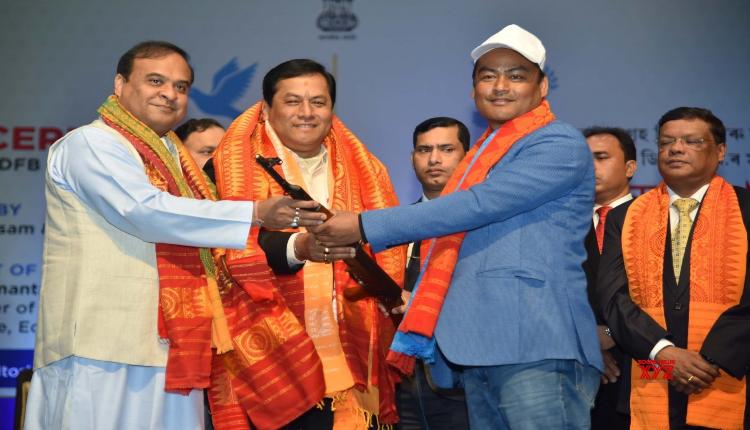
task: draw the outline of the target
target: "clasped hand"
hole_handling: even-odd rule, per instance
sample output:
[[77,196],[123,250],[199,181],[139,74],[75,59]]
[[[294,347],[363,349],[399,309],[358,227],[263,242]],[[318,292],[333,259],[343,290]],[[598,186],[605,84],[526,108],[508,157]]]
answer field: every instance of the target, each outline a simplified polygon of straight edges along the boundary
[[311,201],[294,200],[287,196],[282,196],[256,202],[256,221],[262,222],[264,227],[274,229],[305,227],[315,236],[313,242],[308,239],[297,248],[301,253],[314,258],[320,256],[318,251],[327,247],[331,252],[335,248],[344,247],[350,249],[347,245],[357,243],[362,239],[359,227],[359,219],[356,213],[345,211],[332,211],[335,215],[328,220],[324,213],[314,210],[319,207],[319,203]]
[[280,229],[303,226],[308,227],[322,224],[326,219],[326,215],[316,211],[320,204],[314,201],[295,200],[287,196],[279,196],[256,202],[254,210],[255,210],[253,221],[263,225],[264,227],[272,229]]
[[698,352],[672,346],[669,346],[662,349],[656,356],[657,361],[674,361],[674,366],[670,383],[679,392],[686,394],[700,393],[704,389],[709,388],[715,379],[719,376],[719,369],[704,359]]
[[324,247],[335,247],[353,244],[359,242],[362,238],[360,233],[359,218],[356,213],[345,211],[334,212],[334,216],[329,219],[324,223],[315,226],[311,226],[308,230],[315,235],[315,239]]
[[307,260],[317,262],[330,263],[334,261],[355,257],[356,249],[350,246],[338,246],[328,247],[321,244],[312,233],[301,233],[295,237],[294,249],[295,253],[295,257],[299,260]]

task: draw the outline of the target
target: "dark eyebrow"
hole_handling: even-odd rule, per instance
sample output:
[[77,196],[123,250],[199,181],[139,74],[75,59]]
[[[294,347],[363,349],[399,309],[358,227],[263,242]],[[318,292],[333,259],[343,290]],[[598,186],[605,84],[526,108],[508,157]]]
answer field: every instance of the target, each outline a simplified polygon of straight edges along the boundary
[[166,77],[160,74],[153,72],[146,75],[147,78],[152,78],[154,77],[159,78],[165,80],[166,80]]
[[505,70],[505,73],[510,73],[519,71],[524,72],[530,72],[530,69],[523,65],[517,65],[519,66],[514,66],[510,68]]
[[486,72],[497,73],[497,71],[495,69],[491,68],[488,66],[482,66],[477,70],[477,74],[482,74],[480,73]]
[[505,69],[501,67],[497,68],[492,68],[488,66],[482,66],[478,69],[477,74],[485,72],[489,72],[497,74],[500,73],[506,73],[521,72],[530,73],[530,69],[523,65],[513,65]]

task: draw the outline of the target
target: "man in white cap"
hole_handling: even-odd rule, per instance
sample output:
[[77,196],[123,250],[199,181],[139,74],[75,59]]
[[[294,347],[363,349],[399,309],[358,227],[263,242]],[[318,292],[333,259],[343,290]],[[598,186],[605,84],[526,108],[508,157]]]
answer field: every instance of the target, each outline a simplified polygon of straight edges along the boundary
[[581,266],[586,256],[584,245],[594,198],[594,168],[585,139],[574,127],[556,120],[547,103],[548,81],[544,74],[545,50],[539,38],[515,25],[509,25],[474,49],[473,95],[478,111],[487,119],[490,126],[455,171],[440,197],[420,204],[354,214],[341,212],[322,225],[311,229],[324,247],[365,240],[375,252],[400,243],[436,238],[422,243],[423,268],[408,310],[391,347],[390,363],[410,373],[415,356],[430,362],[438,349],[453,363],[463,366],[471,428],[589,428],[590,408],[597,390],[602,363],[594,316],[587,301],[586,278]]

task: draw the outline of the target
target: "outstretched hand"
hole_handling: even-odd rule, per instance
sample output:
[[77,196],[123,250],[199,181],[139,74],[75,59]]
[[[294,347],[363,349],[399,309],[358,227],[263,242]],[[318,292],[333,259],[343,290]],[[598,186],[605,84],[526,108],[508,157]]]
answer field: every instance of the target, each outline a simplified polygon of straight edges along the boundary
[[282,196],[278,197],[274,197],[264,200],[255,202],[255,208],[253,221],[260,223],[266,228],[275,229],[294,228],[303,226],[306,227],[316,226],[322,223],[326,219],[326,215],[315,211],[320,205],[317,201],[311,201],[295,200],[287,196]]
[[334,212],[335,215],[322,224],[308,228],[308,230],[314,234],[319,244],[326,247],[333,247],[349,245],[359,242],[362,238],[360,233],[359,218],[356,213],[345,211]]

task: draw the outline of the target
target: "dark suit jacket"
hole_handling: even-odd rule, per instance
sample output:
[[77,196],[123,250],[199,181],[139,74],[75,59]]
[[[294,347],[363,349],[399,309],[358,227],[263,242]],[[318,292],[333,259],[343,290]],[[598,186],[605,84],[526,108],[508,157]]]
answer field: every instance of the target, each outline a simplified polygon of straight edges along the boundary
[[583,263],[582,266],[586,275],[587,283],[587,290],[588,298],[596,319],[597,325],[603,325],[604,321],[602,313],[596,302],[595,291],[596,282],[600,257],[594,225],[592,221],[589,230],[584,240],[584,244],[586,252],[586,259]]
[[[411,251],[407,257],[405,272],[404,289],[410,292],[412,291],[420,272],[420,251],[421,241],[412,242],[413,244]],[[421,198],[411,204],[416,204],[421,203],[423,199]]]
[[[624,221],[630,202],[611,210],[608,216],[605,231],[604,252],[600,261],[595,298],[602,308],[604,318],[618,344],[635,359],[647,359],[651,350],[660,339],[667,338],[679,347],[685,348],[687,344],[690,276],[690,248],[692,240],[692,230],[688,241],[679,282],[675,282],[672,272],[671,241],[668,233],[665,252],[663,297],[667,327],[662,327],[631,301],[622,255],[621,237]],[[706,337],[700,351],[703,356],[729,374],[738,378],[750,376],[750,293],[750,259],[745,258],[748,265],[744,291],[739,304],[726,310],[718,319]],[[688,396],[678,393],[670,387],[669,392],[670,424],[672,428],[679,428],[685,421]],[[746,230],[750,232],[750,191],[735,187]],[[745,409],[745,429],[750,423],[750,408]],[[747,404],[750,405],[750,390],[748,390]]]
[[[592,412],[591,424],[593,430],[602,429],[613,430],[629,428],[629,383],[622,383],[625,379],[629,380],[631,372],[630,366],[631,358],[617,345],[609,350],[617,362],[620,372],[620,376],[617,382],[600,385]],[[584,241],[587,257],[583,264],[587,280],[587,291],[590,304],[593,310],[598,325],[606,325],[601,307],[596,300],[596,283],[600,260],[600,255],[593,221]]]

